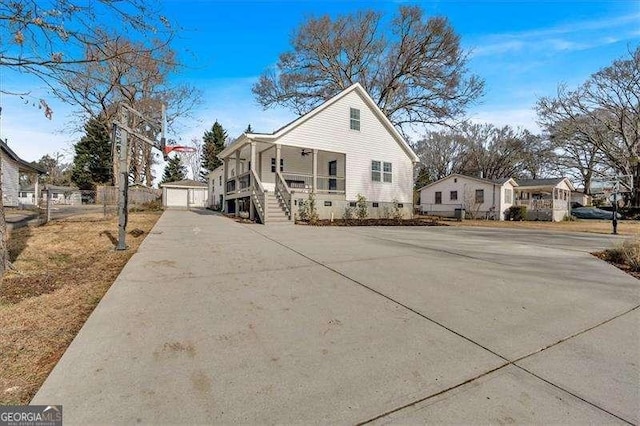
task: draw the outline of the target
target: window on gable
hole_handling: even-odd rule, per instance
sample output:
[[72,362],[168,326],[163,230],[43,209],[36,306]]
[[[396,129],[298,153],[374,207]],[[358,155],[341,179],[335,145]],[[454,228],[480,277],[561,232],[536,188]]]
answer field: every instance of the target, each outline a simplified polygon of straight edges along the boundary
[[458,195],[457,191],[450,191],[450,201],[456,201],[458,199]]
[[387,162],[383,162],[383,181],[389,183],[393,182],[392,181],[392,163]]
[[484,203],[484,190],[482,189],[477,189],[475,192],[475,202],[476,204],[480,204]]
[[350,108],[350,129],[359,131],[360,129],[360,110],[355,108]]
[[380,182],[381,180],[381,162],[379,161],[375,161],[375,160],[371,162],[371,171],[372,181],[376,182]]
[[437,191],[436,193],[435,191],[435,204],[442,204],[442,193],[441,191]]

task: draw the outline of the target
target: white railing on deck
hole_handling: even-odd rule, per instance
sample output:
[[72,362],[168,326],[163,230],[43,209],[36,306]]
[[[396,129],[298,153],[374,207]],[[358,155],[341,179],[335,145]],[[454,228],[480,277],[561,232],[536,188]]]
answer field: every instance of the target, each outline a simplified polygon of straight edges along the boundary
[[251,195],[255,205],[257,213],[262,223],[266,223],[267,217],[266,203],[265,196],[265,191],[260,180],[252,169],[249,173],[254,183],[251,187]]
[[[313,175],[305,174],[281,172],[281,175],[283,180],[290,189],[295,192],[311,192],[313,187]],[[316,191],[326,193],[345,193],[345,178],[343,177],[317,175],[316,180],[317,186]]]
[[279,170],[276,172],[275,195],[284,206],[287,215],[291,220],[292,216],[292,207],[291,203],[292,197],[291,190],[288,186],[283,176]]

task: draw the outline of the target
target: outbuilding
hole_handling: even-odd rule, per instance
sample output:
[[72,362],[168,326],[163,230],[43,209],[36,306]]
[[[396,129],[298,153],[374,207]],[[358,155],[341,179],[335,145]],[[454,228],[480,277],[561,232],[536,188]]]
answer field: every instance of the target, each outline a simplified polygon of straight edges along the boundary
[[196,181],[189,179],[178,181],[164,183],[160,185],[162,189],[163,206],[167,208],[182,208],[187,209],[196,207],[201,208],[207,206],[207,196],[208,188],[206,183]]

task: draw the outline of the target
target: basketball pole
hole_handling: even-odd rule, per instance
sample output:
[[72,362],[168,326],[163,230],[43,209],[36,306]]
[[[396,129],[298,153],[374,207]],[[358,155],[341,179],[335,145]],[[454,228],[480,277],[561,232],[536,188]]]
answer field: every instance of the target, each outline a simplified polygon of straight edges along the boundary
[[[126,240],[126,230],[128,219],[128,201],[129,173],[128,156],[129,152],[128,143],[128,135],[131,134],[142,141],[159,150],[165,155],[164,150],[164,146],[166,139],[166,106],[162,104],[160,125],[156,122],[149,119],[133,108],[121,102],[120,107],[137,116],[153,126],[157,129],[160,128],[161,135],[161,139],[160,143],[150,139],[144,135],[129,127],[128,124],[113,122],[113,143],[119,148],[119,160],[120,174],[118,208],[118,240],[115,250],[120,251],[127,249]],[[119,130],[120,136],[119,145],[117,135]]]
[[613,231],[612,234],[614,235],[618,235],[617,228],[618,223],[617,218],[617,192],[616,190],[613,194],[612,224]]

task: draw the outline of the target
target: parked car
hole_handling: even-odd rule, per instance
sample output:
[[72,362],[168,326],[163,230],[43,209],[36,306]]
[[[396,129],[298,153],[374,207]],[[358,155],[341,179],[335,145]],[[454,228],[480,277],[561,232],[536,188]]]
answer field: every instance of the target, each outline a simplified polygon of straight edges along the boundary
[[[590,207],[579,207],[571,210],[571,214],[577,218],[582,219],[598,219],[613,220],[613,212],[604,210],[598,208]],[[620,213],[616,213],[618,219],[621,219],[622,217]]]

